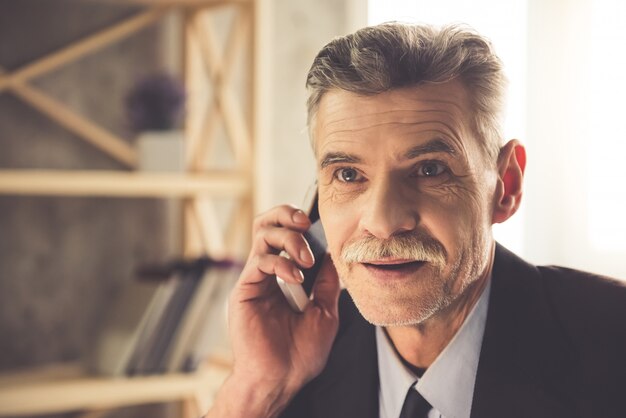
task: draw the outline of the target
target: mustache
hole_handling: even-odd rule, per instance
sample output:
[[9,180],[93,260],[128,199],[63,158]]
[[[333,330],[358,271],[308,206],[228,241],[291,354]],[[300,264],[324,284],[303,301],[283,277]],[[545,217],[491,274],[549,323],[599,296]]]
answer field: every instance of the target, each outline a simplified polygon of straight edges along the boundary
[[342,259],[348,263],[360,263],[387,258],[397,258],[402,259],[428,262],[440,268],[444,268],[447,258],[447,254],[444,247],[440,242],[424,232],[405,232],[407,233],[398,234],[382,240],[371,235],[348,243],[343,248],[341,254]]

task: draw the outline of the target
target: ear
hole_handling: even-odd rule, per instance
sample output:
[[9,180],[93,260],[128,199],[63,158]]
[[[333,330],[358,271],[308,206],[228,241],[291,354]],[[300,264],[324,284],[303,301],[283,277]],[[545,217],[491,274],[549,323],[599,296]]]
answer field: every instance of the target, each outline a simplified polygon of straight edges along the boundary
[[523,180],[526,163],[526,154],[525,149],[521,143],[517,140],[511,140],[501,148],[498,160],[498,179],[494,197],[494,205],[493,210],[492,223],[502,223],[511,217],[518,209],[521,202],[523,185]]

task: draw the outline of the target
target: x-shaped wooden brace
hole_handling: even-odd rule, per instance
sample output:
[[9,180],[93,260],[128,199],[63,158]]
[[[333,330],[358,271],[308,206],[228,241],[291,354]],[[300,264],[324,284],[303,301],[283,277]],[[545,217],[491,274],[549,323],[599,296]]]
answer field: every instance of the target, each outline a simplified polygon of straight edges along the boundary
[[[227,135],[232,148],[237,166],[244,171],[249,170],[252,165],[251,137],[239,101],[234,93],[231,84],[238,58],[245,49],[251,23],[251,14],[247,5],[239,5],[226,42],[223,56],[219,52],[219,48],[213,29],[204,19],[205,10],[197,10],[187,16],[188,22],[186,26],[188,40],[192,39],[198,44],[205,77],[211,81],[213,88],[213,94],[202,113],[201,118],[196,115],[200,122],[187,138],[187,169],[197,173],[206,169],[205,162],[211,158],[217,135],[216,129],[220,118],[223,120]],[[223,233],[220,220],[212,198],[208,196],[198,196],[185,202],[186,236],[186,255],[194,255],[203,250],[215,257],[232,254],[234,248],[247,248],[247,244],[236,240],[247,239],[248,225],[252,210],[250,199],[241,199],[238,203],[236,210],[231,214],[229,224]],[[188,127],[192,126],[196,123],[188,123]]]
[[220,117],[223,119],[228,137],[238,166],[244,169],[249,167],[251,158],[251,141],[248,126],[241,110],[241,105],[233,91],[231,85],[236,63],[237,54],[241,55],[248,41],[249,29],[251,25],[249,7],[242,5],[235,8],[237,12],[226,43],[223,56],[220,56],[215,34],[211,26],[203,22],[203,14],[208,12],[203,10],[198,10],[189,17],[191,23],[187,25],[187,36],[198,42],[206,76],[213,84],[213,93],[203,117],[200,129],[190,135],[187,146],[188,166],[191,171],[200,171],[203,167],[203,162],[206,158],[208,149],[210,156],[216,135],[215,130]]
[[27,83],[32,79],[37,77],[124,38],[157,21],[168,11],[169,7],[158,6],[150,9],[113,26],[77,41],[59,50],[41,58],[10,73],[0,67],[0,93],[5,90],[10,91],[40,112],[86,141],[130,168],[135,168],[137,164],[137,156],[135,150],[124,140],[86,118],[77,114],[67,106],[38,89]]

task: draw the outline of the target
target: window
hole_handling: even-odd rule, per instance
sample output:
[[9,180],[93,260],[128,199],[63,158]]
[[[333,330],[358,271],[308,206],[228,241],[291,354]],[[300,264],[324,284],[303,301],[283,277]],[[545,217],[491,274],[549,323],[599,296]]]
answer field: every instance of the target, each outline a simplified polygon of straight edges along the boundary
[[588,230],[592,246],[598,250],[613,252],[621,251],[626,255],[626,185],[626,129],[624,125],[626,113],[626,78],[623,71],[626,66],[626,55],[623,50],[626,39],[623,28],[626,17],[626,2],[614,0],[598,0],[591,3],[592,8],[590,29],[592,48],[589,61],[591,77],[588,81],[590,89],[590,120],[589,139],[586,143],[589,157],[585,166],[589,190],[588,199],[589,217]]

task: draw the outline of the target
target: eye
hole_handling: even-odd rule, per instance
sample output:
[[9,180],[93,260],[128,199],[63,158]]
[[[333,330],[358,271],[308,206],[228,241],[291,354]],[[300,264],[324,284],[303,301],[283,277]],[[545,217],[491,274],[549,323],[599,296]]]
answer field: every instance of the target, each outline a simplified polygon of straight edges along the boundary
[[359,172],[353,168],[348,167],[346,168],[341,168],[335,171],[335,178],[342,182],[347,183],[351,183],[359,180]]
[[443,164],[439,162],[435,161],[430,161],[424,163],[418,168],[417,175],[424,177],[435,177],[441,175],[447,171],[447,167]]

